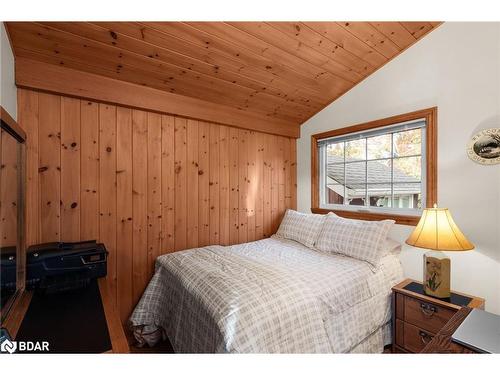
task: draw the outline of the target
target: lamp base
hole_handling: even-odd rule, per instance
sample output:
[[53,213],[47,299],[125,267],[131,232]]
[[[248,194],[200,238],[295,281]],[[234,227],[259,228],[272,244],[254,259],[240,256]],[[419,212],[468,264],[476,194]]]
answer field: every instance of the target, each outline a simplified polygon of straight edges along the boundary
[[449,298],[451,294],[450,291],[450,269],[451,263],[450,258],[440,251],[428,251],[423,256],[423,288],[425,294],[439,298]]

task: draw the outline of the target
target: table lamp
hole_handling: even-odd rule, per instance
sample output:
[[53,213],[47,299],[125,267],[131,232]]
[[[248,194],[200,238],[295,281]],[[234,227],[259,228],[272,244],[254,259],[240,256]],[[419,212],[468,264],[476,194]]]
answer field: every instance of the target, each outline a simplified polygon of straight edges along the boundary
[[462,251],[471,250],[475,247],[464,235],[457,226],[447,208],[438,208],[435,204],[434,207],[424,209],[421,217],[417,225],[414,230],[406,241],[408,245],[432,250],[424,254],[423,259],[423,286],[425,294],[439,298],[450,298],[450,258],[445,255],[442,251]]

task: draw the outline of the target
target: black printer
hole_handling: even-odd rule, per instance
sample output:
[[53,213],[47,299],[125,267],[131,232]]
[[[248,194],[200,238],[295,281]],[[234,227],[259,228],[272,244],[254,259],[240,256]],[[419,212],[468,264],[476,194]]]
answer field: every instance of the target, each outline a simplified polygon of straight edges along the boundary
[[33,289],[35,288],[44,290],[47,293],[59,292],[83,287],[89,284],[91,280],[96,278],[105,277],[107,273],[107,251],[104,244],[93,241],[73,242],[57,242],[40,244],[31,246],[27,249],[26,260],[26,289]]
[[2,293],[7,292],[14,292],[16,289],[16,275],[17,271],[16,264],[16,259],[17,255],[15,246],[10,246],[6,247],[2,247],[0,250],[0,263],[1,269],[0,273],[1,285],[1,289]]

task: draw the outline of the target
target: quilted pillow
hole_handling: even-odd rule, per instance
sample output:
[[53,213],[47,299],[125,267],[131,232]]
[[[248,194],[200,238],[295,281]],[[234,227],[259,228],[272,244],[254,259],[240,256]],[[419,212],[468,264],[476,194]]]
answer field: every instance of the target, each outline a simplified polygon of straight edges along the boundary
[[331,215],[327,215],[316,243],[316,248],[321,251],[337,253],[365,261],[377,266],[381,258],[385,252],[384,250],[388,233],[395,222],[394,220],[371,221],[353,220]]
[[301,213],[293,210],[288,209],[285,214],[277,232],[275,236],[279,237],[294,240],[308,247],[313,247],[319,235],[323,222],[326,215],[312,214]]
[[382,256],[384,256],[390,254],[397,255],[401,253],[402,247],[401,243],[390,238],[387,238],[384,243],[382,252]]

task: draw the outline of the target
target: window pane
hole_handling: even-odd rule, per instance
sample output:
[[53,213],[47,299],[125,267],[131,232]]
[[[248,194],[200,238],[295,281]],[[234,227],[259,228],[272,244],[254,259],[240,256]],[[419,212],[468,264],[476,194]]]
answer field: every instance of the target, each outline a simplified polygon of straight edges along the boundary
[[365,200],[366,192],[365,185],[357,185],[352,188],[346,188],[346,204],[350,205],[363,206],[365,205]]
[[341,143],[332,143],[327,145],[326,156],[327,154],[327,161],[329,164],[332,163],[339,163],[339,162],[343,163],[344,161],[344,142],[339,142]]
[[391,183],[385,183],[383,184],[370,184],[367,186],[368,192],[369,205],[373,207],[392,207],[391,192]]
[[394,157],[400,156],[421,155],[421,135],[422,129],[415,129],[412,130],[394,133],[393,137],[394,143]]
[[394,198],[393,199],[393,207],[395,208],[418,209],[422,208],[422,204],[421,183],[400,183],[393,185]]
[[345,182],[344,171],[344,164],[329,163],[327,166],[327,174],[326,183],[329,184],[342,184],[342,186]]
[[406,157],[402,158],[394,159],[394,182],[417,182],[421,181],[421,157]]
[[344,196],[345,192],[344,189],[344,185],[336,184],[331,184],[326,186],[326,195],[325,200],[327,204],[343,204],[344,202]]
[[353,162],[346,164],[346,192],[347,204],[352,205],[365,205],[366,181],[366,162]]
[[366,156],[366,139],[359,139],[361,140],[356,140],[350,141],[345,143],[345,149],[346,161],[363,160],[365,160]]
[[366,162],[354,162],[345,164],[346,176],[346,184],[348,188],[354,185],[365,185],[366,181]]
[[374,161],[367,161],[368,175],[368,183],[372,183],[391,182],[391,176],[392,160],[378,160]]
[[391,134],[385,134],[380,136],[372,137],[367,139],[367,147],[368,159],[375,159],[386,158],[391,156],[391,138],[392,140]]

